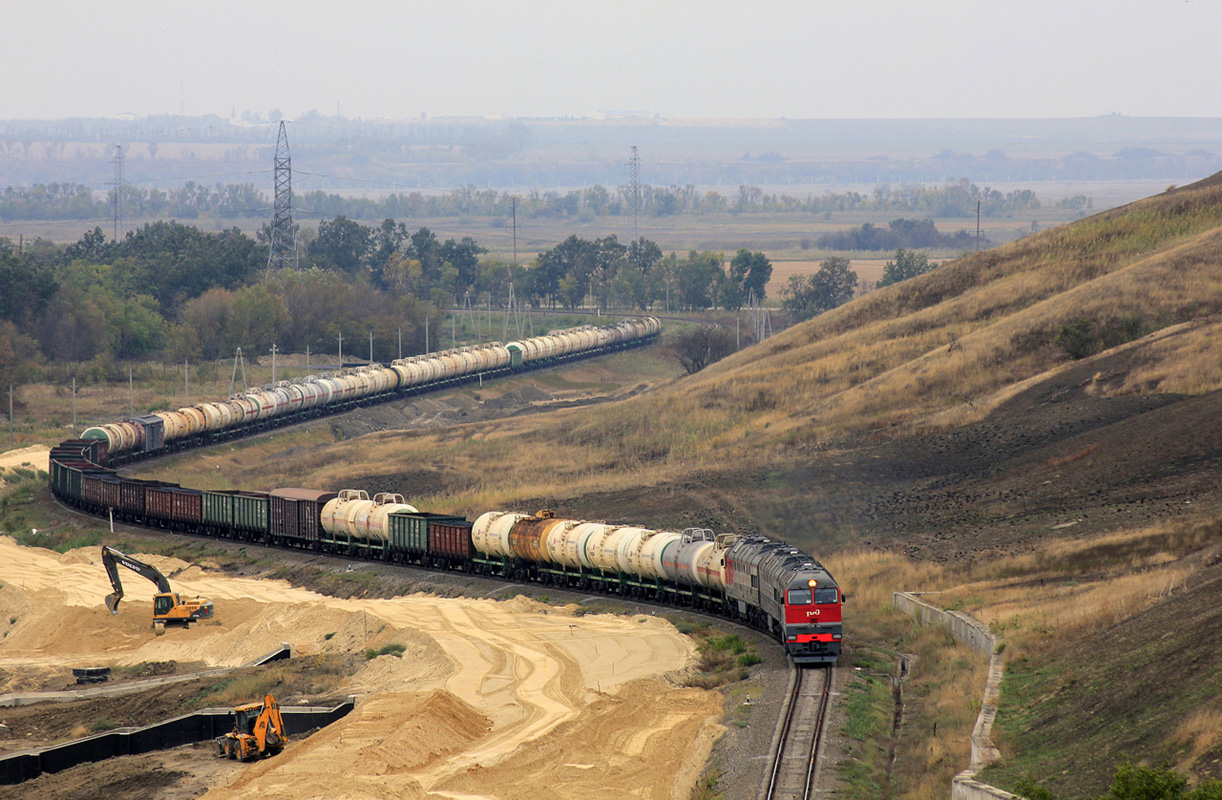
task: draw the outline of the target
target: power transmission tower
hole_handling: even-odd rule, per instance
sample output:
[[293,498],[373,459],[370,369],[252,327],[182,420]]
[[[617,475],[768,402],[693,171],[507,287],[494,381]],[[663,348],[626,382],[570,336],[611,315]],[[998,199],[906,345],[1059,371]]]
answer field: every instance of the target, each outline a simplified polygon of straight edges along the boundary
[[113,226],[113,240],[118,241],[121,218],[121,195],[124,182],[124,152],[122,144],[116,144],[112,163],[114,167]]
[[637,146],[633,145],[631,149],[631,156],[628,163],[629,171],[629,182],[628,191],[633,213],[633,242],[639,241],[639,214],[641,202],[641,189],[639,177],[640,167],[640,160]]
[[296,269],[299,265],[295,238],[296,230],[292,217],[291,160],[285,125],[283,119],[280,124],[274,163],[274,184],[275,188],[274,213],[270,233],[268,270],[272,271],[284,267],[290,267]]

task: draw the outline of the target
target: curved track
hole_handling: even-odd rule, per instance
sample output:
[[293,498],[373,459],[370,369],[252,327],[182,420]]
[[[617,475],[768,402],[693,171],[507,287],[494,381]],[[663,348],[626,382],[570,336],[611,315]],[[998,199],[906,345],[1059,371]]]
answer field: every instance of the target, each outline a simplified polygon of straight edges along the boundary
[[807,800],[813,796],[819,750],[828,710],[833,673],[833,668],[816,669],[795,667],[791,691],[781,724],[781,732],[774,752],[764,800]]

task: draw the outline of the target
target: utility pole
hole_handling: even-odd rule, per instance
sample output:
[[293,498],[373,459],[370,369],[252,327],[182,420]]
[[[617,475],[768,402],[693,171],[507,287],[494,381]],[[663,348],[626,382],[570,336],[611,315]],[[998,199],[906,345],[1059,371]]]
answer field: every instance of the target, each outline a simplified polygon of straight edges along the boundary
[[184,359],[184,406],[189,406],[189,361]]
[[76,380],[74,376],[72,380],[72,397],[73,419],[73,438],[76,438],[77,432],[77,421],[76,398]]
[[272,377],[271,382],[273,386],[276,384],[276,360],[277,346],[275,343],[271,346],[272,364]]
[[400,325],[398,328],[398,359],[402,359],[402,329]]
[[271,225],[268,270],[273,271],[285,267],[296,269],[299,265],[295,236],[296,230],[292,217],[291,159],[285,124],[281,119],[274,160],[274,213]]
[[373,346],[374,338],[372,329],[369,334],[369,361],[371,365],[373,362]]
[[14,446],[14,422],[13,401],[14,391],[11,382],[9,385],[9,410],[10,432],[10,447]]
[[980,248],[980,225],[981,203],[978,199],[977,203],[976,216],[976,251],[979,252]]
[[517,238],[516,209],[517,199],[515,196],[512,200],[513,239],[513,264],[515,268],[518,262],[517,247]]
[[129,365],[129,393],[131,412],[131,416],[134,417],[134,386],[132,369]]
[[343,366],[342,353],[342,331],[338,335],[338,346],[339,352],[338,356],[339,362],[339,367],[341,370]]

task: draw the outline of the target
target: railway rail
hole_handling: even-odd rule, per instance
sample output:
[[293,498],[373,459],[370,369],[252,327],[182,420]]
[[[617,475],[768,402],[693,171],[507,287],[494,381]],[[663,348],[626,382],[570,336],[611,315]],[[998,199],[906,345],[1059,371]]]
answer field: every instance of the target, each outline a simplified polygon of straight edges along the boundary
[[820,746],[830,703],[830,694],[833,677],[833,668],[805,668],[795,665],[791,691],[780,726],[780,734],[774,751],[764,798],[768,800],[808,800],[814,796]]

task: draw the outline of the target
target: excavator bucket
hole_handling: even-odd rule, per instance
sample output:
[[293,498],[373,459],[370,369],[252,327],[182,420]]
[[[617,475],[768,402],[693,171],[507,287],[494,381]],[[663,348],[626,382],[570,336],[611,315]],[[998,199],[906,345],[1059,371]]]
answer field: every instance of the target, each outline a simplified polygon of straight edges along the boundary
[[105,601],[106,606],[112,615],[117,615],[118,605],[122,595],[116,592],[110,594],[105,597]]

